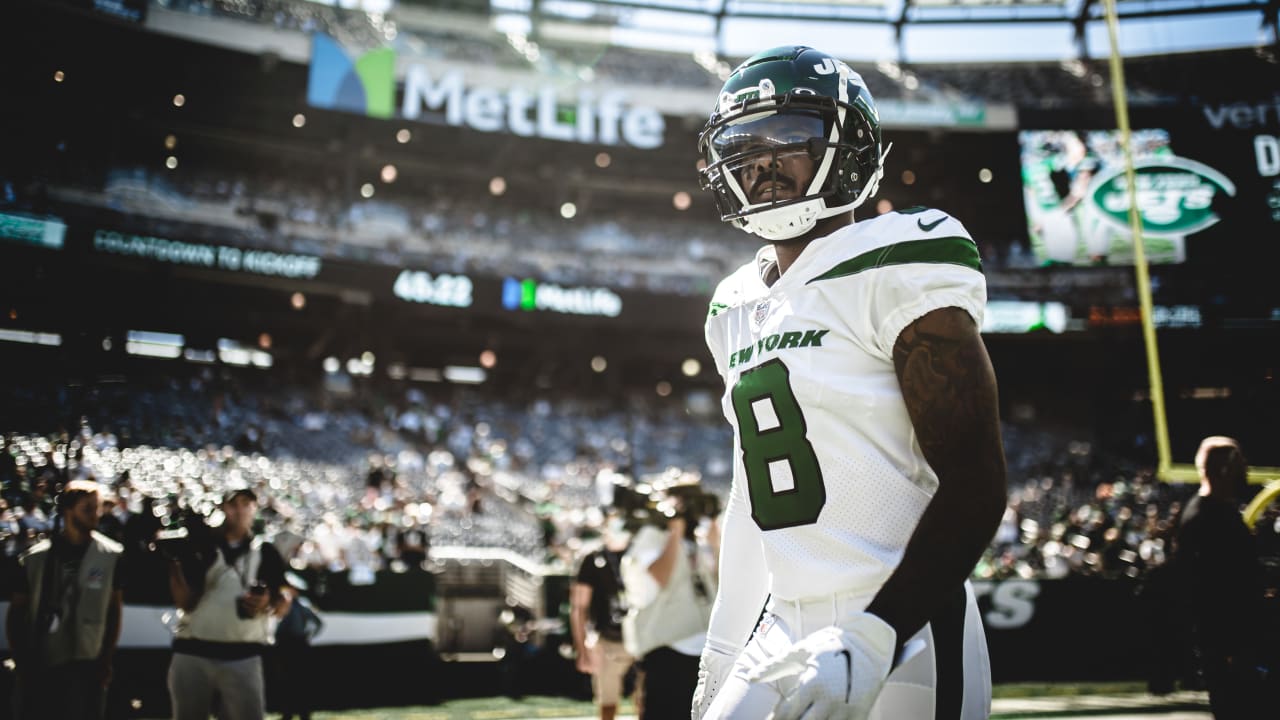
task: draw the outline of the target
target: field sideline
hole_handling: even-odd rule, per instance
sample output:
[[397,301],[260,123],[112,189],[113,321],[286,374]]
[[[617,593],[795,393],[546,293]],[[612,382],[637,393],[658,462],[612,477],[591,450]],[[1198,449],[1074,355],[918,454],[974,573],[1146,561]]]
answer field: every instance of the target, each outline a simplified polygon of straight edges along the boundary
[[[1078,718],[1106,718],[1120,720],[1213,720],[1208,710],[1207,695],[1201,692],[1183,692],[1163,697],[1149,696],[1141,683],[1105,683],[1101,684],[1013,684],[996,686],[992,719],[1051,718],[1059,720],[1074,720]],[[503,697],[453,700],[433,706],[363,710],[317,712],[312,717],[328,720],[589,720],[595,716],[592,704],[562,698],[530,696],[519,700]],[[634,720],[634,710],[629,701],[624,701],[617,720]]]

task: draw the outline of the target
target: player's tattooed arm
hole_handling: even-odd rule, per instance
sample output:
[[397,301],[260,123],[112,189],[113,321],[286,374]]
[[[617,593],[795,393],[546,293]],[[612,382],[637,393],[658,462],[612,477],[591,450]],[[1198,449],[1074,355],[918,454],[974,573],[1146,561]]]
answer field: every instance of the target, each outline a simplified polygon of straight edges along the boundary
[[949,307],[933,311],[918,319],[903,330],[894,346],[893,359],[904,399],[924,455],[936,472],[954,468],[960,463],[981,462],[978,471],[987,476],[1004,475],[1004,461],[1000,446],[996,379],[975,321],[962,309]]
[[968,312],[950,306],[932,311],[904,328],[894,346],[893,357],[901,391],[922,452],[939,479],[939,487],[912,536],[900,564],[868,608],[896,628],[900,645],[931,619],[945,601],[954,597],[995,533],[1006,504],[1006,468],[1000,433],[996,379],[979,330]]

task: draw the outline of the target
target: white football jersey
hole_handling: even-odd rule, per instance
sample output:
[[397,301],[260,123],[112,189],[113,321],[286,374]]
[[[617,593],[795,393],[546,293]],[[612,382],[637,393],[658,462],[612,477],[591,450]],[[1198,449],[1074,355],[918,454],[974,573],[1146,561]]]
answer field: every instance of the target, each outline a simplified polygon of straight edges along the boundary
[[[966,310],[980,326],[987,295],[977,247],[959,221],[936,209],[914,209],[854,223],[809,244],[786,273],[769,286],[762,277],[776,272],[773,246],[765,245],[755,259],[719,283],[706,324],[707,343],[726,385],[722,409],[734,429],[734,469],[731,504],[748,509],[760,539],[773,597],[784,600],[879,588],[899,563],[906,545],[937,486],[937,478],[920,451],[896,376],[891,352],[902,329],[933,309],[952,306]],[[724,553],[736,552],[727,542]]]

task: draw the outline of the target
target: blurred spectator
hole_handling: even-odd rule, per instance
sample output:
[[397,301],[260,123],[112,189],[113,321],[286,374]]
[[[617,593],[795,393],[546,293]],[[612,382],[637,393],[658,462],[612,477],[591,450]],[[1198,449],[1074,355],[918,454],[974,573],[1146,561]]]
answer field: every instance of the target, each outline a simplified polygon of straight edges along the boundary
[[399,560],[410,568],[421,568],[427,559],[429,543],[427,534],[423,528],[415,523],[396,532],[396,542]]
[[634,660],[623,645],[622,622],[628,611],[623,590],[621,563],[630,538],[623,525],[623,518],[614,513],[609,515],[604,528],[602,546],[584,555],[570,589],[571,613],[571,630],[578,671],[592,677],[594,697],[602,720],[613,720],[622,694],[624,679]]
[[310,602],[301,592],[307,588],[294,586],[293,590],[295,594],[288,611],[281,619],[276,629],[274,654],[275,672],[270,676],[279,681],[279,704],[283,720],[290,720],[296,715],[302,720],[311,720],[311,693],[307,683],[311,677],[310,664],[312,659],[311,642],[323,627],[323,622],[311,607]]
[[1201,482],[1200,493],[1188,503],[1178,530],[1176,560],[1191,603],[1192,634],[1209,694],[1215,720],[1259,718],[1272,714],[1259,691],[1266,669],[1259,667],[1262,655],[1259,635],[1262,594],[1256,546],[1240,514],[1241,494],[1247,489],[1247,463],[1235,439],[1215,435],[1202,441],[1195,459]]
[[18,524],[20,536],[20,551],[28,546],[38,538],[46,535],[52,530],[53,524],[39,501],[38,493],[34,492],[24,497],[21,504],[21,513],[18,519]]
[[102,514],[97,528],[99,532],[117,542],[124,542],[125,526],[128,519],[128,510],[122,506],[117,496],[107,492],[102,499]]
[[23,719],[77,720],[103,717],[107,687],[111,681],[113,659],[120,633],[123,600],[120,544],[95,531],[101,509],[98,483],[81,480],[69,483],[59,498],[61,530],[50,539],[38,542],[20,559],[21,569],[17,576],[6,623],[9,645],[17,664],[16,715]]

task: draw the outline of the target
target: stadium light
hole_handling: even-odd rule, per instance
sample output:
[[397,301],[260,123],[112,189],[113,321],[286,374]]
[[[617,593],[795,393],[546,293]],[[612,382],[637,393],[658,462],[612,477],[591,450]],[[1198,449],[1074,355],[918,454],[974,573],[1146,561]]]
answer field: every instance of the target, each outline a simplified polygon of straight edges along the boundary
[[904,185],[912,185],[915,183],[916,177],[915,173],[910,170],[904,170],[901,176],[901,180]]
[[691,205],[691,197],[688,192],[682,191],[678,191],[673,196],[672,202],[675,209],[679,211],[687,210]]
[[298,292],[292,294],[290,301],[292,307],[296,310],[301,310],[305,308],[307,301],[305,294]]
[[993,174],[991,170],[987,168],[980,168],[978,175],[979,181],[984,184],[987,184],[991,182],[993,178]]
[[176,135],[172,134],[165,135],[163,146],[168,150],[173,150],[176,148],[178,141]]
[[462,384],[479,384],[484,382],[487,376],[486,372],[483,368],[462,366],[445,366],[443,373],[443,377],[450,382]]
[[397,179],[398,171],[396,167],[392,164],[387,164],[380,170],[380,177],[383,182],[388,184],[393,182]]
[[481,366],[486,369],[492,369],[496,364],[497,360],[496,353],[490,349],[486,349],[479,354],[479,362]]
[[178,159],[174,156],[171,155],[166,158],[165,163],[166,167],[171,170],[176,169],[178,165]]
[[611,156],[606,152],[599,152],[595,157],[595,165],[601,169],[609,167],[611,164]]
[[129,330],[127,334],[126,353],[133,355],[173,359],[181,356],[185,339],[181,334],[146,331]]
[[590,364],[592,370],[597,373],[603,373],[607,368],[607,360],[602,356],[597,355],[591,359]]
[[504,178],[500,176],[496,176],[489,181],[489,190],[490,194],[496,197],[504,194],[506,190],[506,182]]
[[400,144],[406,144],[411,141],[412,136],[411,131],[405,128],[400,128],[395,135],[396,141]]
[[216,353],[212,350],[205,350],[187,347],[183,351],[183,357],[186,361],[201,364],[213,364],[217,358]]
[[325,372],[329,374],[337,373],[341,367],[340,362],[337,357],[330,356],[324,359],[322,366]]
[[368,199],[374,196],[375,190],[374,186],[370,183],[364,183],[360,189],[360,194],[363,198]]
[[565,219],[571,219],[575,217],[577,213],[577,208],[575,204],[571,202],[564,202],[560,208],[560,214]]
[[306,119],[305,115],[301,113],[298,113],[293,116],[292,121],[292,125],[296,128],[300,128],[304,127],[306,123]]
[[173,96],[172,102],[174,106],[180,108],[185,105],[185,96],[180,93]]
[[877,203],[876,207],[877,213],[882,215],[893,211],[894,207],[891,201],[886,198],[881,198]]
[[249,348],[234,339],[224,338],[219,338],[216,343],[219,361],[228,365],[242,366],[255,365],[259,367],[271,367],[271,362],[269,354]]
[[691,378],[697,376],[701,371],[701,363],[695,358],[688,358],[683,361],[681,368],[682,374]]
[[657,383],[655,389],[656,394],[661,397],[668,397],[672,391],[672,387],[670,382],[664,380]]
[[[347,362],[346,367],[348,374],[355,376],[367,376],[372,374],[374,367],[373,362],[364,362],[363,358],[350,358]],[[369,352],[364,355],[371,355]]]
[[62,342],[61,334],[56,333],[37,332],[24,330],[4,329],[0,328],[0,341],[53,346],[60,346]]
[[65,73],[61,70],[56,70],[53,76],[55,82],[59,83],[63,82],[65,78]]
[[443,378],[440,370],[432,368],[412,367],[408,369],[408,377],[410,381],[417,382],[440,382]]
[[272,347],[272,337],[269,333],[263,332],[258,336],[258,344],[261,349],[268,350]]

